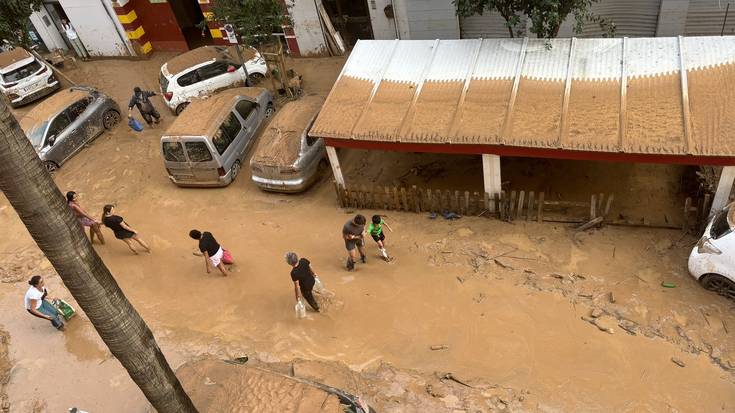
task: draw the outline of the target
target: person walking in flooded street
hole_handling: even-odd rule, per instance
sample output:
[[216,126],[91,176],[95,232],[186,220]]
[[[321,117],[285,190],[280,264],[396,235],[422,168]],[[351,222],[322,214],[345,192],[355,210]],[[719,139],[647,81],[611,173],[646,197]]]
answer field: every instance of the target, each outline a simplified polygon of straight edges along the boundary
[[62,331],[65,329],[63,318],[59,311],[50,303],[46,299],[48,295],[44,279],[39,275],[35,275],[27,282],[30,286],[25,295],[24,300],[25,308],[31,315],[48,320],[58,330]]
[[149,127],[160,122],[160,115],[151,102],[150,97],[156,96],[156,93],[152,91],[144,91],[139,87],[135,87],[134,92],[128,106],[128,118],[132,118],[132,111],[133,107],[137,107],[141,115],[147,123]]
[[304,257],[300,259],[295,252],[288,252],[285,256],[285,260],[292,268],[290,273],[294,286],[295,296],[297,303],[302,296],[307,302],[316,312],[320,311],[319,306],[313,295],[313,290],[318,278],[310,266],[310,261]]
[[73,191],[66,192],[67,203],[82,227],[89,227],[90,242],[93,243],[95,234],[103,246],[105,242],[100,226],[102,224],[89,215],[78,203],[79,195]]
[[233,260],[229,251],[223,248],[219,244],[210,232],[201,232],[198,230],[194,229],[189,232],[190,237],[193,239],[198,240],[198,247],[205,259],[205,264],[207,273],[211,272],[210,264],[220,270],[223,276],[228,276],[229,274],[225,265],[233,264]]
[[108,204],[103,207],[102,222],[113,231],[116,238],[124,241],[131,251],[137,255],[137,251],[133,246],[131,239],[135,241],[149,253],[151,252],[150,248],[139,236],[136,230],[135,230],[128,225],[121,216],[114,215],[114,205]]
[[353,271],[357,260],[357,252],[359,252],[361,262],[366,264],[366,257],[364,249],[364,235],[366,219],[363,215],[357,214],[354,218],[347,222],[343,227],[342,234],[348,254],[346,267],[348,271]]

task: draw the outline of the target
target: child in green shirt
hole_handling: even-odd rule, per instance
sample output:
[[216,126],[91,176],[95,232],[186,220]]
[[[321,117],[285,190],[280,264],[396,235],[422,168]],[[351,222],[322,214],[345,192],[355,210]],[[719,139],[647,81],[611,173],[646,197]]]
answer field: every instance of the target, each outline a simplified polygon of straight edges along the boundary
[[368,228],[368,232],[377,244],[379,248],[381,254],[386,261],[390,261],[393,259],[387,254],[384,243],[385,239],[385,235],[382,227],[384,226],[392,232],[392,228],[378,215],[374,215],[372,218],[372,222],[370,223]]

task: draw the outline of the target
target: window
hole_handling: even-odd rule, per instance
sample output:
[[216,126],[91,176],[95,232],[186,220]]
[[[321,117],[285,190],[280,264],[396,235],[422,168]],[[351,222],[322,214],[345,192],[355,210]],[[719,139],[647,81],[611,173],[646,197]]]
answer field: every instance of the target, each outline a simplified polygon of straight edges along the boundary
[[168,92],[168,87],[169,81],[167,77],[162,73],[160,75],[159,82],[162,92],[164,93]]
[[66,114],[66,111],[61,113],[52,121],[47,134],[47,145],[48,143],[48,138],[53,136],[57,137],[69,126],[71,122]]
[[209,149],[205,143],[200,141],[194,141],[192,142],[186,142],[185,145],[188,155],[190,162],[207,162],[213,160],[212,155]]
[[178,142],[164,142],[162,146],[163,151],[165,160],[173,162],[186,162],[184,151],[182,145]]
[[197,71],[201,79],[204,80],[212,78],[226,73],[229,65],[226,62],[218,61],[198,69]]
[[250,114],[255,108],[256,104],[250,101],[246,100],[242,100],[237,103],[235,108],[236,110],[243,120],[247,120]]
[[732,231],[731,230],[727,218],[729,210],[720,210],[717,214],[713,220],[710,232],[713,239],[718,239]]
[[197,70],[193,70],[189,72],[182,75],[177,79],[177,83],[182,87],[191,85],[196,83],[202,80],[199,75]]
[[17,69],[11,71],[2,75],[4,83],[8,84],[9,83],[17,82],[21,80],[30,76],[36,72],[41,69],[41,65],[36,59],[34,61],[28,64]]
[[229,115],[226,119],[220,126],[213,137],[212,141],[219,154],[222,155],[239,133],[242,127],[240,122],[234,114],[231,111]]
[[70,122],[73,122],[86,110],[90,103],[91,99],[89,98],[85,98],[78,101],[69,106],[66,111],[68,115]]

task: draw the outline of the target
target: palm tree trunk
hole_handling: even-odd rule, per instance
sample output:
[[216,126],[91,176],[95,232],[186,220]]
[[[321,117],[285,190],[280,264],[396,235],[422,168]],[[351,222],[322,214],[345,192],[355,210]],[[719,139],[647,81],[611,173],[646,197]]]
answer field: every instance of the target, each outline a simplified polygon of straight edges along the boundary
[[163,413],[196,413],[196,409],[170,367],[146,324],[125,296],[108,269],[96,253],[66,204],[63,196],[44,167],[13,116],[4,102],[0,101],[0,188],[14,208],[38,246],[49,260],[112,353],[122,364],[156,410]]

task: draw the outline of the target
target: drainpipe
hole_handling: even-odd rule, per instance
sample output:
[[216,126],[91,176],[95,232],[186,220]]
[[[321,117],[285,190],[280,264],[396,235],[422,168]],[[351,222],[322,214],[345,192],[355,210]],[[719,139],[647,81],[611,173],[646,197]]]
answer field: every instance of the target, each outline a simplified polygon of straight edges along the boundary
[[398,25],[398,21],[397,12],[396,8],[394,4],[394,0],[390,0],[390,2],[393,12],[393,17],[394,27],[396,38],[400,40],[400,33]]
[[107,0],[100,0],[106,13],[110,19],[115,29],[118,36],[121,41],[125,46],[127,50],[128,56],[136,56],[136,53],[127,37],[127,34],[119,23],[117,16],[112,9],[111,3]]

